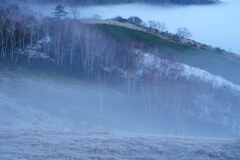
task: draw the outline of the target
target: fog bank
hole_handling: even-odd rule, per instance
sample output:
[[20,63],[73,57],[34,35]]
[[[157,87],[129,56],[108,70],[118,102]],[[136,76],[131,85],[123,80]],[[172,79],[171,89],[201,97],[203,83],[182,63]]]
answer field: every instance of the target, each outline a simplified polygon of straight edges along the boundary
[[155,6],[139,4],[119,5],[113,6],[104,6],[86,7],[80,9],[80,13],[82,17],[91,17],[96,14],[100,15],[103,18],[110,18],[118,15],[122,16],[126,18],[130,16],[138,16],[145,21],[153,20],[163,22],[167,25],[169,31],[174,32],[180,27],[187,27],[191,32],[193,36],[192,39],[207,44],[240,54],[240,44],[239,46],[240,29],[239,31],[240,25],[237,15],[240,15],[240,1],[236,0],[225,0],[224,2],[218,5],[200,6],[175,6],[167,7]]

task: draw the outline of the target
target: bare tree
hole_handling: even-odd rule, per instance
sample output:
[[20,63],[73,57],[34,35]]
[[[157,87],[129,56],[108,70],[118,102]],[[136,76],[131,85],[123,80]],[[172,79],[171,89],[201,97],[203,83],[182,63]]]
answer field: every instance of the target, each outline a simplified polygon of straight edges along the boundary
[[98,75],[97,79],[98,81],[98,86],[97,86],[99,97],[99,110],[100,116],[103,116],[104,112],[104,98],[103,100],[104,96],[105,87],[106,83],[105,85],[106,80],[104,75]]
[[182,38],[188,38],[192,37],[192,35],[190,31],[185,27],[181,28],[178,28],[176,32],[176,35]]
[[165,23],[157,22],[156,22],[152,20],[151,20],[147,22],[149,23],[148,24],[150,28],[151,29],[155,29],[161,32],[166,32],[167,31],[167,27]]
[[74,0],[73,5],[72,3],[71,9],[73,16],[74,20],[75,19],[79,18],[79,9],[78,9],[76,0]]
[[55,18],[62,18],[67,16],[68,12],[66,12],[65,7],[64,5],[57,5],[54,9],[53,16],[54,14]]

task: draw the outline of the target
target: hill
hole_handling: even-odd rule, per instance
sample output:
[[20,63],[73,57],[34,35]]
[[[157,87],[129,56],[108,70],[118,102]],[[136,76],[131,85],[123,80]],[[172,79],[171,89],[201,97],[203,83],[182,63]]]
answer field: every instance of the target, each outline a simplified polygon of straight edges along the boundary
[[[40,20],[33,16],[25,13],[15,6],[0,10],[1,19],[0,34],[1,34],[0,47],[1,79],[4,85],[0,85],[3,99],[6,99],[0,108],[3,116],[3,126],[14,127],[14,121],[23,123],[17,118],[24,119],[26,113],[33,121],[29,121],[29,126],[41,127],[49,123],[43,117],[49,118],[53,122],[61,126],[65,124],[73,124],[76,128],[80,127],[79,116],[83,119],[83,125],[91,123],[94,128],[98,126],[112,128],[129,128],[133,130],[155,132],[159,133],[164,131],[169,133],[198,135],[229,136],[237,137],[240,133],[239,111],[240,101],[240,79],[239,74],[240,60],[237,55],[183,38],[166,32],[161,32],[126,22],[122,22],[98,20],[84,20],[53,18],[46,17]],[[58,84],[58,80],[44,81],[40,83],[42,79],[38,74],[29,81],[25,78],[31,71],[50,74],[58,74],[68,77],[74,77],[81,81],[89,83],[96,87],[92,90],[90,86],[76,85],[77,90],[73,89],[72,83]],[[6,112],[12,115],[11,111],[18,114],[12,121],[5,123],[8,116]],[[21,73],[20,78],[18,67],[27,69],[27,73]],[[33,118],[36,113],[42,113],[38,122]],[[25,110],[18,110],[22,104],[26,105]],[[11,100],[11,95],[17,92],[15,100]],[[14,103],[9,105],[8,100]]]
[[[83,0],[22,0],[20,1],[27,2],[32,2],[49,3],[62,3],[71,4],[88,5],[96,5],[113,4],[117,4],[134,3],[142,3],[153,4],[166,5],[173,4],[182,5],[199,4],[197,5],[206,4],[214,4],[219,2],[219,0],[87,0],[89,1]],[[5,0],[1,0],[3,1]]]

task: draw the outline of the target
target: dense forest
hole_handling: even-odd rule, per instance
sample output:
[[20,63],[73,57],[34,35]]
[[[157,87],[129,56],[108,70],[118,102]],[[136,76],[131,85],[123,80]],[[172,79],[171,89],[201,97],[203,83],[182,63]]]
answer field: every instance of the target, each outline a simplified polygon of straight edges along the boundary
[[[71,69],[76,70],[80,73],[95,74],[95,72],[104,67],[112,66],[112,64],[119,65],[124,68],[132,61],[128,55],[131,51],[129,48],[135,49],[137,47],[143,46],[142,42],[134,41],[130,39],[126,41],[110,38],[101,28],[105,26],[90,26],[82,24],[80,20],[69,19],[51,18],[46,17],[40,22],[37,18],[30,14],[23,14],[17,6],[13,5],[11,7],[0,10],[0,18],[1,22],[0,31],[1,36],[0,49],[0,58],[2,62],[11,63],[20,63],[37,64],[42,63],[51,65],[61,69],[70,67]],[[119,58],[121,58],[121,61],[113,61]],[[121,45],[117,45],[120,43],[121,41]]]

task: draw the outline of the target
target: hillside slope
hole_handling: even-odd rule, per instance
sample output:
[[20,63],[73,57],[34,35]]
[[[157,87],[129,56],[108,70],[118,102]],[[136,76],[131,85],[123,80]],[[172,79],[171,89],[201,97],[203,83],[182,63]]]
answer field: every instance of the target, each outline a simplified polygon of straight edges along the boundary
[[208,45],[199,43],[190,39],[179,38],[171,34],[166,33],[158,32],[141,27],[135,25],[130,23],[123,23],[115,21],[107,20],[81,20],[82,23],[96,26],[105,32],[109,35],[118,39],[123,40],[133,39],[144,43],[153,46],[155,45],[160,48],[159,52],[155,54],[159,57],[169,58],[175,61],[178,61],[207,71],[215,75],[217,75],[237,84],[240,84],[240,76],[238,76],[239,72],[238,68],[240,67],[240,56],[236,54],[214,48]]
[[[16,5],[2,10],[1,14],[3,21],[0,31],[3,36],[0,47],[1,81],[0,85],[2,101],[1,105],[1,125],[7,128],[22,127],[31,128],[54,127],[93,128],[142,132],[203,136],[239,137],[240,133],[240,85],[240,79],[239,75],[240,61],[238,56],[224,51],[167,33],[163,33],[125,23],[100,20],[89,20],[61,19],[46,17],[40,20],[31,15],[25,15]],[[73,85],[71,80],[69,83],[62,83],[57,79],[44,80],[48,77],[34,76],[27,79],[28,72],[22,73],[16,69],[22,66],[28,70],[45,72],[51,75],[56,73],[68,77],[73,77],[88,83]],[[11,15],[6,14],[12,10],[16,11]]]

